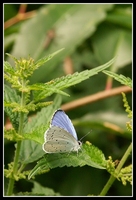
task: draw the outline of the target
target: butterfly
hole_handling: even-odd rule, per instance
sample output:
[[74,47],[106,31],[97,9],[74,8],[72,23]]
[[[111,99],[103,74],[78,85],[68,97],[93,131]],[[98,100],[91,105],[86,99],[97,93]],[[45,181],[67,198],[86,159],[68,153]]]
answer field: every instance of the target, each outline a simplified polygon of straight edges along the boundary
[[80,151],[82,145],[81,141],[78,141],[77,135],[74,127],[71,121],[64,111],[60,109],[58,109],[53,115],[53,117],[52,117],[49,129],[45,132],[44,137],[45,142],[44,142],[43,146],[43,150],[47,153],[61,153],[72,152],[77,152],[77,154],[79,149]]

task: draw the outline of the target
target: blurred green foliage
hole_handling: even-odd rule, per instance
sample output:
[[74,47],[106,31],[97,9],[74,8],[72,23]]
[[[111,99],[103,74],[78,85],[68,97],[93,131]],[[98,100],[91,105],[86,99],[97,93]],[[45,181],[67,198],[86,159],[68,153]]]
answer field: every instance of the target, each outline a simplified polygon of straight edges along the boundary
[[[64,66],[67,57],[72,61],[72,68],[73,72],[80,72],[86,69],[91,69],[105,63],[117,54],[117,59],[115,63],[109,70],[125,76],[132,78],[132,4],[126,4],[38,4],[27,4],[26,12],[35,10],[35,15],[29,19],[20,21],[10,26],[4,30],[4,59],[13,64],[11,59],[7,58],[5,53],[9,53],[18,58],[30,56],[36,60],[41,58],[62,48],[66,49],[60,53],[36,71],[30,79],[31,83],[46,82],[58,77],[66,75],[66,70]],[[67,112],[69,116],[74,123],[79,139],[84,135],[91,130],[91,133],[87,135],[84,141],[89,141],[103,151],[107,158],[110,154],[114,160],[120,160],[131,141],[131,137],[129,132],[126,128],[126,124],[128,118],[124,108],[121,93],[120,95],[101,100]],[[47,173],[36,177],[36,181],[43,186],[50,188],[62,195],[71,196],[85,196],[89,194],[98,195],[108,180],[109,175],[106,171],[86,166],[79,168],[74,168],[70,167],[58,168],[53,169]],[[62,96],[62,104],[89,95],[94,94],[105,89],[107,78],[106,74],[100,73],[87,80],[66,90],[70,97]],[[110,196],[132,196],[132,189],[130,185],[123,186],[120,182],[116,180],[107,194]],[[4,22],[15,16],[18,12],[20,4],[4,4]],[[14,147],[14,143],[5,140],[4,154],[5,166],[13,160]],[[31,191],[33,186],[31,181],[21,180],[15,185],[15,192],[20,192]],[[104,126],[104,122],[109,122],[114,125],[116,125],[123,131],[121,132]],[[130,107],[132,107],[132,96],[130,92],[126,95]],[[113,80],[113,87],[121,86],[120,82]],[[53,31],[54,37],[50,39],[49,31]],[[126,164],[126,166],[132,162],[131,155]],[[7,179],[5,179],[5,191],[7,188]],[[48,99],[53,100],[54,96]]]

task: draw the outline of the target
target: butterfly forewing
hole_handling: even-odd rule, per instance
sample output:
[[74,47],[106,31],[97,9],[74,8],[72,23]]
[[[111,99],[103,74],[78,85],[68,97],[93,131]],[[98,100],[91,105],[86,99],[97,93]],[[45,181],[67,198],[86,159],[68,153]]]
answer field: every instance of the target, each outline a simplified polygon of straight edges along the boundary
[[60,110],[57,110],[54,114],[52,118],[51,125],[54,126],[60,127],[62,128],[72,135],[73,135],[76,140],[78,140],[76,132],[74,127],[71,121],[67,115],[66,115],[64,111]]

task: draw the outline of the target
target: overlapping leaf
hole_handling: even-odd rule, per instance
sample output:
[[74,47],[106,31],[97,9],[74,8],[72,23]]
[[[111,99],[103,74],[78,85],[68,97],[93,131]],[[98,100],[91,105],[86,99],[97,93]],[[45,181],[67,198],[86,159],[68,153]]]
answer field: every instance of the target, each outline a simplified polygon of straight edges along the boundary
[[103,73],[108,74],[106,75],[110,76],[121,83],[122,84],[123,84],[132,88],[132,81],[129,77],[125,77],[125,76],[121,74],[119,75],[115,73],[110,71],[104,70]]
[[33,175],[35,175],[43,170],[46,170],[58,167],[62,167],[66,166],[68,167],[72,166],[75,167],[79,166],[81,167],[85,165],[88,165],[97,168],[101,169],[105,169],[106,165],[106,162],[105,157],[101,150],[100,150],[96,147],[88,142],[82,146],[82,151],[78,152],[78,154],[75,153],[75,152],[67,154],[45,154],[44,158],[41,159],[38,163],[33,169],[30,173],[28,178],[30,179]]
[[[11,105],[11,103],[19,103],[20,99],[20,98],[19,94],[18,96],[15,90],[8,86],[9,85],[4,84],[4,100],[6,105],[9,105],[7,104]],[[9,118],[11,122],[15,129],[16,130],[18,129],[19,123],[19,113],[17,112],[13,112],[13,108],[9,106],[6,106],[5,109],[5,111]]]

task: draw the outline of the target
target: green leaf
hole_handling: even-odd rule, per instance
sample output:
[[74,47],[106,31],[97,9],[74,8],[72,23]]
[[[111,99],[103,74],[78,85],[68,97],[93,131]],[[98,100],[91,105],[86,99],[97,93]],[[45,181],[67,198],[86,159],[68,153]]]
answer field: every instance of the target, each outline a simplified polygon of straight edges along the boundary
[[93,47],[95,55],[95,59],[96,57],[98,59],[100,63],[106,62],[116,55],[117,57],[115,62],[111,67],[111,71],[112,71],[116,72],[118,69],[123,67],[126,65],[130,64],[132,61],[132,32],[120,27],[105,23],[106,24],[102,24],[98,27],[97,31],[92,38],[93,43]]
[[42,149],[42,145],[35,142],[31,140],[23,140],[21,144],[21,148],[20,153],[19,160],[22,164],[26,164],[31,163],[37,160],[43,156],[44,155],[44,151]]
[[116,25],[118,25],[123,26],[123,27],[132,29],[132,8],[126,7],[128,8],[117,8],[115,9],[107,15],[106,21],[114,23]]
[[22,197],[23,196],[28,196],[26,197],[30,196],[34,196],[32,197],[39,196],[43,196],[43,193],[39,193],[27,192],[21,192],[11,195],[14,196],[18,196]]
[[[71,75],[71,74],[64,76],[60,78],[55,79],[45,84],[41,85],[41,90],[34,92],[34,99],[37,101],[47,97],[54,93],[56,91],[61,90],[65,88],[67,88],[71,86],[79,83],[85,80],[101,71],[107,68],[114,63],[115,59],[115,57],[108,62],[103,65],[100,66],[90,70],[86,70],[82,72],[79,73],[77,72]],[[39,86],[40,88],[40,83]],[[35,85],[34,86],[35,88]]]
[[[4,99],[6,103],[7,101],[9,105],[12,103],[20,103],[20,96],[18,95],[17,94],[15,90],[8,86],[9,85],[4,84]],[[5,107],[5,111],[9,118],[12,124],[16,131],[17,129],[18,131],[19,123],[19,115],[21,115],[17,112],[13,112],[11,107]]]
[[58,193],[54,192],[54,190],[47,187],[44,187],[40,184],[34,181],[34,183],[33,181],[34,187],[32,189],[32,193],[39,193],[44,195],[42,196],[60,196],[60,193]]
[[125,76],[121,74],[119,75],[115,73],[110,71],[105,70],[102,72],[113,78],[122,84],[123,84],[132,88],[132,81],[129,77],[125,77]]
[[[7,51],[8,47],[12,45],[16,39],[16,38],[18,34],[16,33],[10,33],[10,34],[6,36],[6,33],[3,35],[5,35],[4,38],[4,47],[5,53]],[[6,32],[6,30],[4,31]]]
[[4,61],[4,71],[9,74],[14,75],[15,75],[15,69],[8,63],[10,62]]
[[38,68],[51,59],[57,54],[63,50],[64,48],[61,49],[53,53],[38,60],[35,64],[35,69],[37,69]]
[[42,158],[29,174],[28,179],[30,179],[30,178],[43,170],[52,169],[58,167],[65,167],[63,166],[71,167],[69,166],[75,167],[79,166],[81,167],[86,165],[100,169],[105,169],[106,165],[106,162],[105,157],[101,150],[100,150],[96,147],[88,142],[85,143],[87,144],[83,144],[82,149],[82,151],[78,152],[78,154],[74,152],[72,152],[68,154],[63,153],[61,154],[45,154],[44,158]]
[[[56,87],[52,87],[52,83],[55,81],[53,80],[47,83],[39,83],[31,85],[29,87],[30,90],[33,90],[33,98],[35,102],[39,101],[44,98],[53,94],[54,93],[62,94],[63,95],[68,96],[70,95],[62,91]],[[45,96],[43,96],[44,94]],[[45,94],[46,92],[46,95]]]
[[[126,122],[128,119],[125,113],[118,113],[110,111],[104,112],[100,111],[92,114],[87,114],[78,119],[76,119],[72,120],[73,123],[75,127],[77,127],[80,131],[80,129],[85,130],[86,133],[88,130],[88,128],[92,130],[91,132],[91,136],[93,137],[97,137],[94,135],[97,133],[94,131],[98,131],[98,130],[110,133],[118,135],[121,137],[125,137],[131,139],[131,137],[129,131],[127,131],[126,126]],[[119,119],[121,120],[118,120]]]
[[25,139],[29,139],[34,141],[40,144],[43,144],[44,140],[44,136],[43,138],[45,132],[48,128],[48,124],[44,125],[42,125],[35,128],[32,128],[32,131],[28,133],[24,133],[23,135]]
[[44,133],[47,129],[49,126],[49,122],[55,110],[59,108],[61,103],[61,98],[60,96],[56,96],[56,97],[53,104],[45,108],[42,108],[40,112],[38,112],[36,116],[32,117],[31,121],[26,124],[24,128],[24,137],[28,140],[23,140],[21,146],[20,155],[19,159],[22,163],[27,164],[35,161],[42,157],[45,154],[43,150],[42,149],[42,145],[44,141]]

